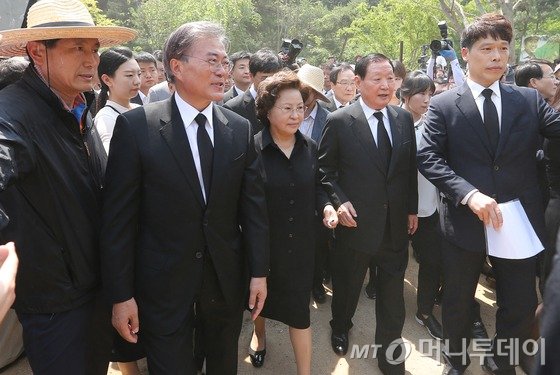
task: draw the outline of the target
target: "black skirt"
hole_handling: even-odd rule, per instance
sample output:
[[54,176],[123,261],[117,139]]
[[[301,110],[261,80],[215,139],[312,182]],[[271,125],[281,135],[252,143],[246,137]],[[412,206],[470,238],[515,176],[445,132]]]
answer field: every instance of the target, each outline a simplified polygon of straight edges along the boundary
[[310,311],[309,307],[310,299],[310,290],[293,290],[269,289],[262,312],[259,316],[279,321],[286,324],[291,327],[298,329],[305,329],[310,327]]

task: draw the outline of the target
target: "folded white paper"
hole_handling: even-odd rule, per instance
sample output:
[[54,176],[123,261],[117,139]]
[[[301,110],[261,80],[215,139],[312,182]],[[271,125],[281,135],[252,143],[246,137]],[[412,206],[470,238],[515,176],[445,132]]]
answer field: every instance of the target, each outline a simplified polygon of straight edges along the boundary
[[491,224],[485,226],[488,255],[506,259],[525,259],[534,256],[544,249],[543,245],[537,236],[530,222],[520,201],[516,199],[505,203],[498,204],[502,213],[503,223],[502,227],[496,230]]

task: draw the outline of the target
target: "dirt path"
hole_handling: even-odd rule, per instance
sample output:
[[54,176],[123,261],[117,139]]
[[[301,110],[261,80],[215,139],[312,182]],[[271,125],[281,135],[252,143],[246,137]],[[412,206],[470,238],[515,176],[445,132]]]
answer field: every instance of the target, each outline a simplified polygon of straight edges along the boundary
[[[330,307],[330,292],[325,304],[317,305],[312,301],[311,316],[313,335],[313,354],[312,373],[319,375],[352,375],[381,374],[370,351],[369,358],[350,358],[353,343],[360,346],[373,344],[375,323],[374,314],[374,301],[368,299],[362,294],[354,320],[354,327],[350,333],[350,349],[347,355],[342,358],[335,355],[330,346],[330,330],[329,321],[331,316]],[[406,361],[407,374],[420,375],[440,375],[443,368],[440,364],[439,353],[436,348],[435,340],[430,340],[426,331],[414,319],[416,308],[417,264],[411,256],[405,279],[405,287],[406,319],[403,334],[403,338],[410,343],[411,352]],[[239,342],[239,363],[238,374],[243,375],[273,375],[296,374],[296,369],[287,327],[283,324],[273,321],[267,321],[267,354],[264,366],[259,369],[252,368],[247,353],[252,327],[249,317],[246,313]],[[490,335],[494,335],[495,292],[487,286],[486,281],[481,277],[476,296],[481,305],[481,314]],[[6,375],[27,375],[31,372],[25,357],[1,374]],[[482,374],[477,357],[473,357],[471,365],[466,374],[475,375]],[[109,366],[108,375],[118,375],[122,373]],[[436,306],[435,315],[441,320],[441,308]],[[145,360],[141,364],[143,374],[147,374]],[[517,374],[523,374],[519,369]]]

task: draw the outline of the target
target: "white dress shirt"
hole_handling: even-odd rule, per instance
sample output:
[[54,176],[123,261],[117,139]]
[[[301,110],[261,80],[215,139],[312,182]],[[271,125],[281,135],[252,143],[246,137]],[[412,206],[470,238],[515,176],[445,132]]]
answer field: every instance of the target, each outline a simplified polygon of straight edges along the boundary
[[307,136],[307,137],[311,138],[313,127],[317,113],[318,109],[318,104],[316,104],[311,112],[302,122],[299,129],[301,133]]
[[374,114],[376,112],[381,112],[383,115],[383,124],[388,134],[391,145],[393,144],[392,139],[392,135],[390,127],[390,123],[387,112],[387,107],[385,107],[379,111],[373,109],[366,105],[362,98],[360,96],[359,102],[363,110],[373,136],[376,145],[378,144],[377,139],[377,133],[378,121]]
[[254,100],[257,96],[257,92],[254,86],[254,84],[251,84],[251,85],[249,89],[251,94]]
[[206,124],[205,128],[211,140],[212,144],[214,144],[213,117],[212,113],[213,107],[213,102],[203,110],[199,111],[186,102],[175,92],[175,99],[185,128],[198,177],[201,190],[206,203],[205,189],[202,174],[200,159],[198,148],[197,137],[198,125],[195,120],[195,117],[200,113],[204,114],[206,118]]
[[149,103],[149,101],[148,96],[143,94],[143,92],[139,91],[138,92],[141,100],[144,105]]
[[332,98],[335,105],[336,109],[339,109],[341,107],[345,107],[348,103],[345,105],[340,102],[336,99],[335,95],[333,94]]
[[[473,81],[469,78],[467,78],[466,82],[473,96],[476,105],[482,119],[484,122],[484,115],[483,106],[485,98],[482,94],[482,91],[487,88]],[[491,99],[495,106],[497,111],[498,116],[499,130],[501,131],[502,108],[501,95],[499,84],[499,81],[495,81],[493,84],[487,87],[493,91]],[[469,199],[474,193],[478,192],[478,189],[473,189],[461,200],[461,204],[466,205]]]

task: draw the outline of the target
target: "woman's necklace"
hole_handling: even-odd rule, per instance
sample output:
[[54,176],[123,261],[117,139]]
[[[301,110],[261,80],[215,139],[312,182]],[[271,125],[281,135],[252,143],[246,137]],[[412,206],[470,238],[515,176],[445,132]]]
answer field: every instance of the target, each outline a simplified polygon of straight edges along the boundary
[[295,137],[291,140],[290,140],[289,144],[282,145],[281,143],[276,140],[274,140],[275,143],[284,154],[289,158],[294,147],[295,143]]

